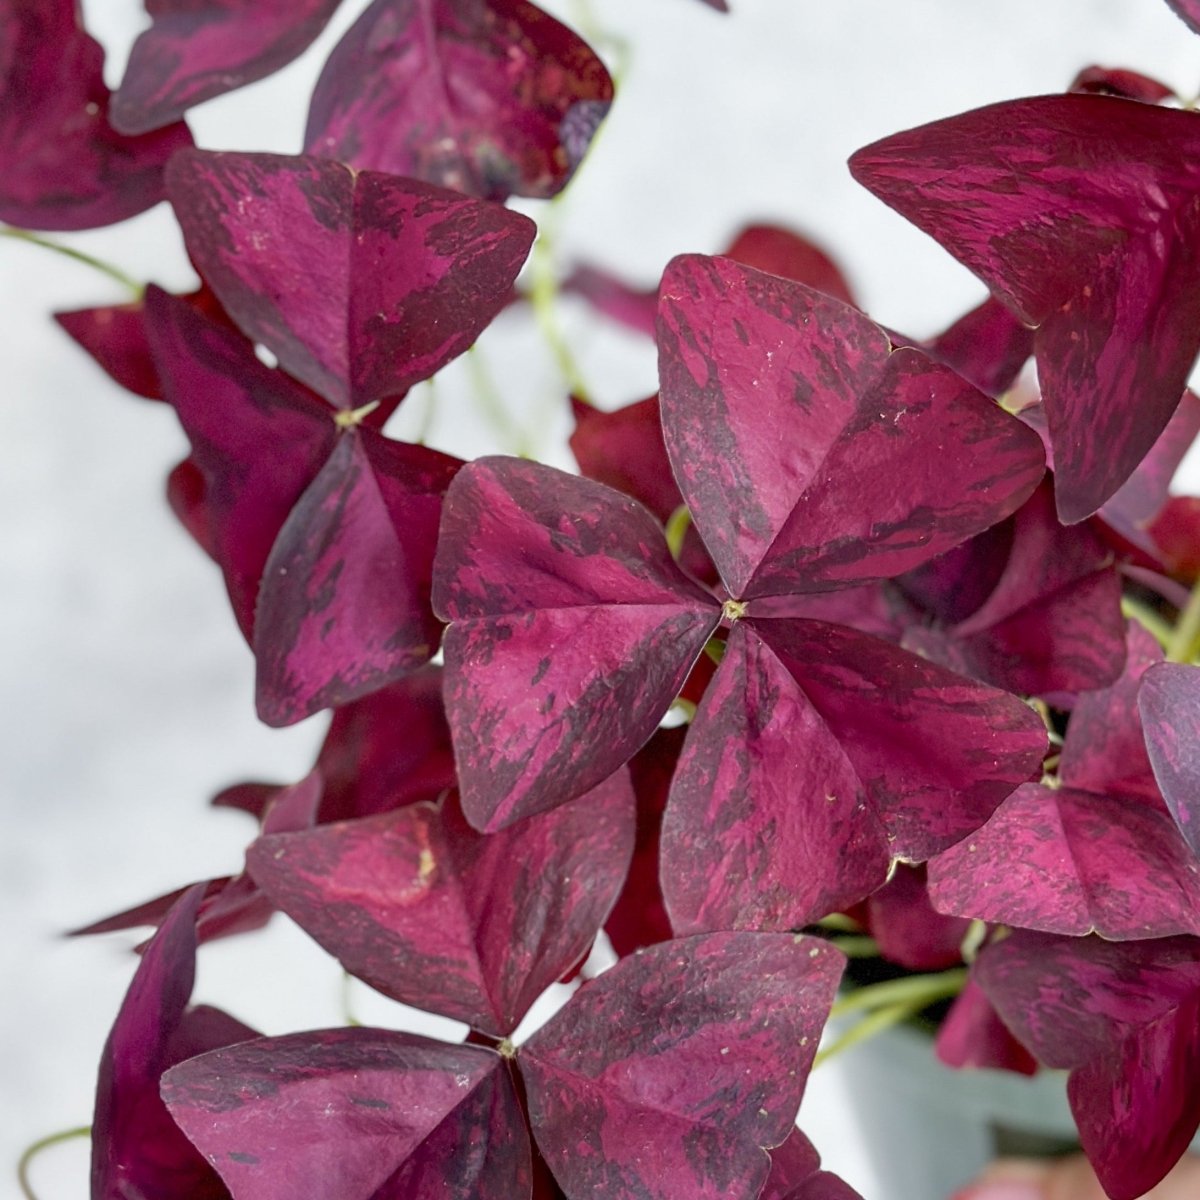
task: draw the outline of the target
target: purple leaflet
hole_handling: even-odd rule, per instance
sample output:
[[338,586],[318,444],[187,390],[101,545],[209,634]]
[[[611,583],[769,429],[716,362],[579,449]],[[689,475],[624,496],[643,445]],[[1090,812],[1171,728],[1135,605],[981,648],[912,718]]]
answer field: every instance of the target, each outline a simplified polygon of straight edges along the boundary
[[331,53],[314,90],[305,135],[305,151],[345,162],[355,168],[411,177],[501,203],[513,194],[548,198],[563,189],[581,160],[613,97],[613,84],[602,62],[580,37],[526,0],[375,0]]
[[925,349],[934,359],[947,365],[989,396],[1000,396],[1012,386],[1024,364],[1034,352],[1034,334],[994,299],[989,298],[961,318],[930,343]]
[[1084,1150],[1112,1200],[1134,1200],[1158,1183],[1185,1151],[1200,1122],[1200,1093],[1195,1084],[1200,1065],[1200,944],[1192,937],[1133,943],[1111,943],[1096,938],[1070,939],[1018,932],[981,952],[974,974],[1007,1025],[1046,1066],[1069,1069],[1068,1094]]
[[1200,934],[1200,866],[1166,815],[1135,800],[1028,783],[1014,792],[984,826],[928,863],[931,900],[940,912],[1058,934],[1080,936],[1094,931],[1108,939],[1143,940],[1183,933]]
[[724,659],[692,725],[663,822],[663,890],[675,932],[761,925],[792,928],[860,899],[883,883],[892,858],[921,862],[980,826],[1009,792],[1038,768],[1047,741],[1037,716],[1016,697],[952,674],[887,643],[842,626],[795,620],[755,620],[751,601],[746,619],[733,627]]
[[1100,95],[1074,94],[1004,102],[895,135],[857,152],[850,161],[854,177],[947,248],[979,276],[1018,318],[1037,329],[1035,349],[1057,471],[1059,514],[1069,524],[1091,515],[1120,487],[1157,438],[1175,409],[1200,344],[1200,195],[1200,125],[1193,114]]
[[97,1200],[134,1196],[148,1200],[224,1200],[228,1196],[220,1180],[179,1130],[158,1097],[159,1079],[165,1069],[196,1054],[258,1036],[255,1032],[217,1009],[187,1006],[194,980],[196,940],[193,926],[204,889],[198,885],[183,893],[147,947],[106,1043],[100,1061],[92,1139],[91,1194]]
[[1153,771],[1167,806],[1193,855],[1200,857],[1200,671],[1190,664],[1160,663],[1149,668],[1142,679],[1137,701],[1145,732],[1145,744]]
[[771,1171],[758,1200],[862,1200],[858,1193],[833,1173],[820,1170],[820,1156],[812,1144],[799,1129],[793,1129],[786,1141],[771,1151]]
[[152,24],[134,43],[122,82],[112,101],[112,124],[125,134],[140,134],[179,118],[190,107],[270,75],[296,58],[318,37],[341,0],[145,0]]
[[599,1195],[611,1200],[752,1200],[759,1194],[772,1164],[762,1148],[778,1146],[788,1138],[844,961],[825,941],[787,934],[721,933],[661,943],[627,958],[579,989],[569,1003],[519,1050],[519,1063],[528,1088],[530,1120],[538,1145],[570,1200]]
[[1126,68],[1108,68],[1094,65],[1080,70],[1067,90],[1073,92],[1086,92],[1111,95],[1150,104],[1157,104],[1172,100],[1182,100],[1173,90],[1156,79]]
[[935,1043],[935,1052],[940,1061],[953,1068],[983,1068],[1005,1070],[1032,1076],[1038,1069],[1037,1061],[1004,1025],[986,995],[973,978],[969,978],[939,1027]]
[[1044,455],[1034,434],[952,372],[912,349],[893,350],[885,332],[855,309],[805,287],[724,260],[684,255],[668,265],[659,293],[660,394],[665,440],[677,481],[726,586],[735,599],[849,586],[907,571],[1007,516],[1029,496],[1044,471]]
[[650,737],[721,617],[718,602],[681,572],[669,556],[657,521],[635,501],[599,484],[526,461],[492,457],[469,463],[448,490],[435,566],[434,611],[452,623],[444,639],[447,711],[453,730],[464,812],[475,827],[489,832],[578,796],[612,774]]
[[326,463],[293,508],[272,547],[259,587],[253,642],[257,663],[256,705],[259,717],[270,726],[289,725],[317,711],[357,698],[424,664],[437,651],[441,629],[430,608],[429,598],[442,497],[460,462],[428,448],[390,441],[367,427],[342,430]]
[[934,910],[929,900],[925,869],[897,863],[889,881],[866,900],[868,931],[878,944],[881,956],[912,971],[935,971],[954,966],[962,961],[961,947],[970,923],[964,918],[949,917]]
[[540,994],[587,953],[624,880],[633,846],[635,814],[628,774],[623,770],[585,796],[521,824],[518,829],[482,836],[467,826],[453,792],[437,804],[417,804],[375,817],[323,826],[309,832],[262,838],[249,851],[250,870],[267,895],[351,972],[394,999],[462,1021],[499,1039],[510,1035]]
[[343,409],[356,409],[388,396],[398,396],[468,348],[505,302],[535,234],[534,222],[516,213],[423,183],[349,168],[323,159],[262,154],[218,154],[199,151],[176,156],[168,173],[168,189],[194,262],[244,333],[273,350],[283,368]]
[[1077,789],[1132,798],[1159,810],[1164,806],[1147,753],[1138,698],[1143,676],[1148,669],[1163,660],[1160,646],[1139,622],[1129,621],[1127,635],[1128,650],[1124,672],[1110,687],[1082,694],[1075,704],[1065,737],[1058,774],[1065,785]]
[[530,1147],[507,1067],[498,1054],[478,1046],[440,1044],[414,1035],[357,1027],[265,1038],[189,1060],[165,1074],[161,1093],[175,1120],[227,1183],[235,1200],[290,1200],[313,1195],[346,1200],[504,1200],[530,1194]]
[[1,0],[0,5],[0,160],[4,168],[0,181],[0,220],[31,229],[76,230],[111,224],[136,215],[164,198],[163,170],[173,153],[193,143],[187,127],[177,123],[147,136],[132,138],[117,133],[108,122],[109,92],[103,81],[103,48],[81,28],[78,0]]

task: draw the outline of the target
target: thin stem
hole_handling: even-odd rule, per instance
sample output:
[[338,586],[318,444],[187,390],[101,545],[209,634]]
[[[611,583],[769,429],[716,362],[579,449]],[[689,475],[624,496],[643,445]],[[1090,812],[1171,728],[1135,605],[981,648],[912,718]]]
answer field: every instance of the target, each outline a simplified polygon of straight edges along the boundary
[[817,921],[816,925],[820,928],[840,932],[856,934],[863,932],[863,926],[851,917],[842,913],[831,913]]
[[868,936],[858,935],[827,938],[828,942],[850,958],[858,958],[879,957],[880,949],[876,940]]
[[30,231],[10,226],[0,226],[0,236],[42,247],[84,264],[104,274],[127,289],[135,300],[140,300],[143,294],[144,288],[142,284],[118,267],[92,255]]
[[1129,596],[1122,596],[1121,609],[1124,616],[1138,621],[1142,626],[1156,638],[1164,652],[1169,648],[1173,633],[1172,627],[1159,613]]
[[710,638],[704,647],[704,652],[715,664],[719,666],[724,656],[726,648],[725,642],[716,638]]
[[362,1023],[354,1013],[351,994],[354,977],[347,971],[343,970],[341,985],[341,996],[343,1019],[344,1024],[351,1027],[360,1027]]
[[592,400],[577,363],[558,322],[557,305],[559,286],[555,240],[556,215],[560,211],[555,200],[549,205],[540,231],[534,245],[530,262],[532,280],[530,300],[541,333],[571,394],[585,404],[592,405]]
[[969,973],[966,968],[958,968],[934,974],[904,977],[858,988],[837,1000],[832,1007],[830,1015],[833,1019],[853,1012],[900,1004],[916,1004],[916,1011],[946,997],[956,995],[966,983]]
[[678,562],[680,558],[686,533],[692,522],[690,510],[686,504],[681,504],[672,512],[665,525],[665,536],[669,551],[673,559]]
[[477,399],[484,414],[510,452],[522,457],[529,457],[529,447],[526,437],[511,417],[483,356],[476,344],[467,351],[466,361]]
[[90,1136],[91,1126],[85,1125],[47,1135],[28,1146],[19,1158],[17,1166],[17,1177],[23,1196],[28,1200],[38,1200],[30,1182],[28,1172],[33,1160],[45,1150],[69,1140]]
[[1200,581],[1193,587],[1186,605],[1180,614],[1166,649],[1166,658],[1168,662],[1185,663],[1191,661],[1195,654],[1197,641],[1200,636]]
[[919,1011],[922,1005],[898,1004],[876,1010],[857,1022],[830,1045],[818,1051],[814,1061],[814,1068],[818,1066],[862,1041],[868,1040]]

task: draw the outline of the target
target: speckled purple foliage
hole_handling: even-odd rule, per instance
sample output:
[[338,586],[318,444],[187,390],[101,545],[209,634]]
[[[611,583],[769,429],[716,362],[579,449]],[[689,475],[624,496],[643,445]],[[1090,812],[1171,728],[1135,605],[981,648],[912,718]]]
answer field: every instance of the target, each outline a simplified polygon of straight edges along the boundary
[[1143,722],[1149,760],[1167,806],[1193,855],[1200,857],[1200,670],[1191,665],[1171,662],[1154,665],[1143,676],[1137,702]]

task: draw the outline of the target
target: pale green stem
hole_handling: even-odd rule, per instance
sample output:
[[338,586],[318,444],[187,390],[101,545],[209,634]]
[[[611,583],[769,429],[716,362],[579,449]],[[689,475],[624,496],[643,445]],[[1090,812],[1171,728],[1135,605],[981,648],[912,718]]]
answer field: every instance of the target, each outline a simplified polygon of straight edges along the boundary
[[832,913],[815,922],[818,927],[834,931],[857,934],[862,932],[863,926],[851,917],[842,913]]
[[684,541],[688,529],[692,523],[690,511],[686,504],[682,504],[672,512],[665,525],[665,536],[669,551],[673,559],[679,561]]
[[92,255],[30,231],[14,227],[0,226],[0,236],[24,242],[42,247],[84,264],[104,274],[124,287],[130,292],[134,300],[140,300],[143,294],[144,286],[121,269]]
[[557,199],[549,205],[531,256],[531,284],[530,301],[540,330],[570,393],[585,404],[592,405],[589,392],[573,354],[558,323],[557,303],[559,288],[554,232],[558,210]]
[[91,1136],[91,1126],[81,1126],[52,1134],[38,1140],[29,1146],[21,1155],[17,1165],[18,1182],[25,1200],[38,1200],[29,1179],[29,1168],[35,1158],[43,1151],[66,1141]]
[[1190,662],[1195,653],[1197,640],[1200,635],[1200,582],[1193,587],[1186,605],[1180,614],[1166,649],[1166,659],[1170,662],[1183,663]]
[[704,652],[715,664],[719,666],[723,659],[726,648],[725,642],[715,638],[710,638],[704,647]]
[[435,415],[437,394],[436,378],[429,378],[424,385],[424,407],[414,440],[416,444],[423,445],[427,444],[432,430]]
[[830,1045],[818,1051],[813,1064],[815,1068],[858,1043],[867,1040],[911,1016],[924,1006],[908,1004],[900,1004],[876,1010],[856,1023]]
[[528,440],[511,417],[483,356],[476,344],[467,353],[466,362],[480,407],[501,440],[507,452],[523,457],[530,457]]
[[879,957],[880,949],[876,940],[868,936],[855,935],[827,938],[830,943],[849,958],[858,958]]
[[908,976],[858,988],[838,999],[831,1008],[830,1017],[835,1018],[854,1012],[905,1003],[916,1003],[919,1009],[946,997],[956,995],[965,984],[969,973],[965,967],[929,975]]
[[361,1027],[362,1023],[354,1013],[351,994],[354,977],[347,971],[343,970],[341,985],[341,995],[343,1019],[344,1024],[351,1027]]
[[1123,596],[1121,600],[1121,609],[1124,616],[1137,621],[1156,638],[1164,652],[1170,647],[1173,632],[1172,627],[1160,614],[1129,596]]

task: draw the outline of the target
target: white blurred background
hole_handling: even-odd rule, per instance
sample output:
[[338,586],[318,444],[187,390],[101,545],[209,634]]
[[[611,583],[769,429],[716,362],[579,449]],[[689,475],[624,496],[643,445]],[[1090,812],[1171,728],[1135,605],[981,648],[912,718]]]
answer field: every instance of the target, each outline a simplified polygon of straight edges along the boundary
[[[213,791],[240,778],[295,779],[306,770],[325,726],[323,717],[282,733],[259,725],[252,714],[252,660],[230,617],[218,573],[176,525],[162,498],[165,474],[187,447],[170,410],[122,394],[49,320],[50,311],[124,299],[117,287],[86,268],[31,246],[0,240],[0,325],[4,343],[0,483],[3,541],[0,596],[0,930],[4,957],[0,998],[0,1192],[17,1194],[10,1164],[34,1138],[89,1121],[96,1059],[134,966],[132,934],[65,942],[61,931],[196,879],[238,870],[252,824],[241,814],[207,810]],[[853,183],[843,163],[854,149],[891,132],[999,99],[1061,90],[1088,63],[1128,66],[1159,77],[1188,97],[1200,90],[1200,44],[1159,0],[903,0],[735,0],[725,17],[692,0],[591,0],[595,25],[629,44],[628,69],[607,127],[556,216],[559,254],[601,262],[650,287],[673,253],[719,250],[745,220],[769,218],[807,231],[840,259],[867,310],[884,323],[924,336],[983,298],[983,287],[935,246]],[[336,965],[280,917],[266,933],[205,948],[196,995],[271,1034],[339,1022],[342,978]],[[208,148],[298,150],[309,90],[327,53],[364,4],[351,0],[314,48],[279,76],[196,109],[191,121],[198,143]],[[565,408],[554,364],[526,317],[510,313],[484,338],[482,352],[500,395],[540,456],[564,463]],[[590,385],[605,406],[638,399],[654,390],[654,350],[568,303],[563,322]],[[168,212],[163,207],[120,226],[61,239],[172,289],[192,281]],[[814,1074],[802,1121],[827,1162],[869,1198],[888,1199],[863,1152],[835,1064]],[[484,419],[468,373],[451,367],[439,381],[433,443],[466,455],[514,447]],[[89,25],[109,49],[112,85],[143,19],[137,0],[84,0]],[[33,1171],[41,1200],[86,1196],[86,1143],[50,1151]],[[401,1016],[357,989],[358,1015],[386,1025]],[[429,398],[419,390],[392,430],[402,437]],[[543,0],[543,7],[569,22],[581,11],[568,0]]]

